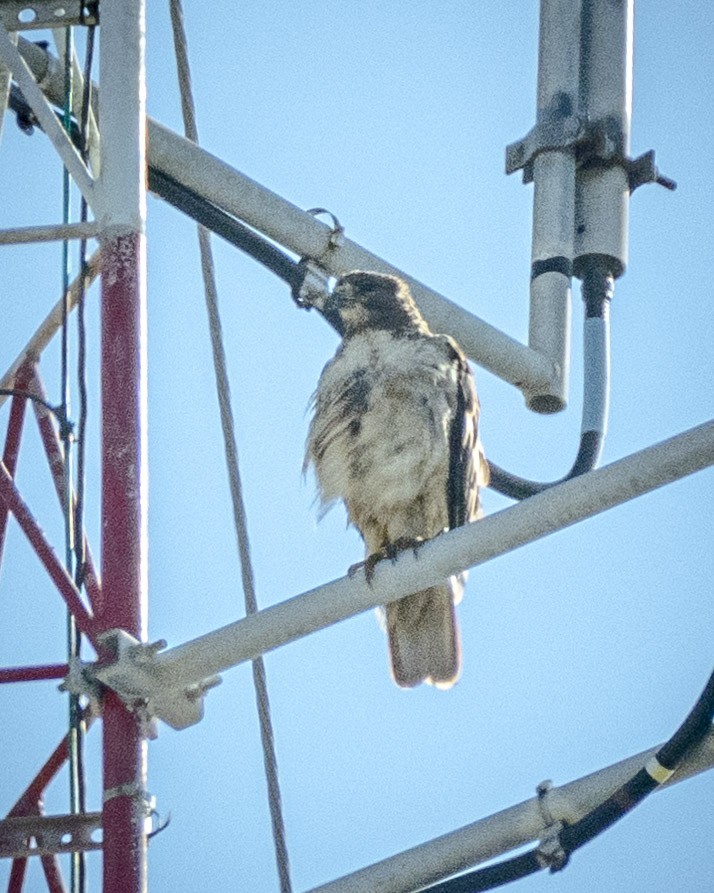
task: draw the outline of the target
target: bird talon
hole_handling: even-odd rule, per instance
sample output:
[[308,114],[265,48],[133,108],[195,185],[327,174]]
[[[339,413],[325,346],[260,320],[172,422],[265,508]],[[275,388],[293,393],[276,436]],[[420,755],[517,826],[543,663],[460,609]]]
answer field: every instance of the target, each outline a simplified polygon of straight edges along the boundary
[[348,567],[347,574],[350,578],[354,577],[360,570],[364,568],[365,562],[361,561],[353,564]]
[[390,556],[394,562],[401,552],[411,549],[415,558],[418,558],[419,551],[424,544],[425,540],[416,538],[406,537],[400,537],[393,543],[385,548],[390,550]]
[[388,558],[392,564],[396,563],[401,550],[396,542],[392,544],[387,544],[381,551],[384,558]]
[[354,564],[349,567],[347,573],[350,578],[354,577],[360,570],[363,570],[367,583],[371,586],[374,575],[376,564],[386,556],[381,551],[368,556],[365,560]]
[[385,557],[381,552],[377,552],[368,556],[364,563],[365,576],[368,584],[371,586],[372,580],[374,576],[376,565]]

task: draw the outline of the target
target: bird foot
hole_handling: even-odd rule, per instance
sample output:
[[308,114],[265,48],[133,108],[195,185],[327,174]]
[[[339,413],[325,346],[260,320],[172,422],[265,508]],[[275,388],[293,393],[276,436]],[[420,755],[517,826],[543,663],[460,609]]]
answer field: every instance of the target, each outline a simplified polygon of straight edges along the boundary
[[387,557],[382,551],[370,555],[363,561],[357,562],[349,567],[347,573],[350,578],[354,577],[360,570],[364,570],[365,577],[368,585],[371,585],[377,563]]
[[392,543],[385,544],[380,550],[369,555],[364,561],[351,565],[348,569],[348,576],[353,577],[358,571],[363,569],[367,583],[371,585],[376,566],[380,561],[388,559],[395,563],[400,553],[410,548],[413,552],[414,556],[418,558],[418,552],[425,542],[416,538],[400,537]]
[[366,563],[365,561],[361,561],[353,564],[348,567],[347,573],[348,577],[352,578],[361,570],[365,568]]
[[386,557],[389,557],[394,563],[401,552],[411,549],[415,558],[418,558],[419,551],[423,546],[426,541],[422,539],[403,536],[398,538],[391,544],[385,546]]

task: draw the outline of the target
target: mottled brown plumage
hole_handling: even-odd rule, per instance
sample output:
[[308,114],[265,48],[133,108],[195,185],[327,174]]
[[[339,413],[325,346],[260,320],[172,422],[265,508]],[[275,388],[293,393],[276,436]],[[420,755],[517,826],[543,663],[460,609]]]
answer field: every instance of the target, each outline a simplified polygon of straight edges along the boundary
[[[472,374],[465,356],[452,338],[430,332],[405,283],[396,277],[357,270],[342,277],[319,308],[344,337],[335,357],[324,367],[315,395],[315,412],[309,430],[305,463],[314,465],[323,507],[343,499],[350,519],[364,538],[367,556],[389,554],[479,517],[479,486],[487,483],[487,468],[478,437],[479,406]],[[464,577],[452,577],[446,582],[388,605],[384,609],[393,676],[399,686],[411,687],[425,681],[442,688],[451,687],[460,674],[460,643],[454,605],[461,599]]]

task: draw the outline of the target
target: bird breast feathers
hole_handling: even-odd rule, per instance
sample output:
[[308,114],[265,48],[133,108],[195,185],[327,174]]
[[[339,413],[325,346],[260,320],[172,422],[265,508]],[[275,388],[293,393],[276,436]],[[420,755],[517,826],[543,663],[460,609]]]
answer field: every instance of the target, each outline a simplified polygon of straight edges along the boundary
[[343,381],[361,371],[366,371],[377,385],[393,379],[423,378],[429,381],[432,387],[447,387],[449,382],[455,387],[456,371],[448,353],[447,340],[443,335],[413,338],[396,337],[388,332],[379,330],[367,332],[344,343],[335,356],[325,367],[318,384],[317,395],[323,394],[329,401],[335,388],[339,389]]
[[438,337],[411,339],[397,338],[381,330],[349,339],[323,371],[316,394],[316,410],[308,440],[308,459],[314,461],[323,504],[341,498],[349,502],[371,500],[386,507],[409,502],[424,493],[424,488],[444,485],[449,463],[449,430],[456,404],[457,371],[450,357],[447,344]]

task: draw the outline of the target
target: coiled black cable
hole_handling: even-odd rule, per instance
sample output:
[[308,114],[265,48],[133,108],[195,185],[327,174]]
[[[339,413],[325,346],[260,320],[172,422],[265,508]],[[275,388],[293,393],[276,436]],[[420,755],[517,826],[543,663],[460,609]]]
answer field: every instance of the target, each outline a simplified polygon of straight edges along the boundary
[[[490,463],[490,486],[498,492],[516,500],[521,500],[588,472],[597,467],[604,444],[607,422],[609,395],[609,376],[607,356],[609,349],[609,309],[614,290],[614,279],[608,267],[598,258],[586,259],[582,282],[581,293],[585,306],[584,378],[583,387],[583,419],[579,449],[570,471],[563,477],[553,482],[543,483],[527,480],[504,470],[494,463]],[[594,327],[595,336],[588,330],[588,326]]]
[[293,289],[300,284],[301,276],[298,269],[298,263],[260,235],[208,201],[155,167],[149,165],[148,186],[151,191],[191,218],[228,242],[251,256],[285,282]]

